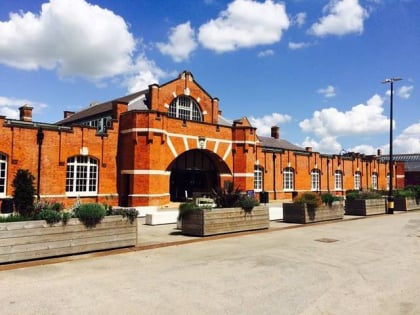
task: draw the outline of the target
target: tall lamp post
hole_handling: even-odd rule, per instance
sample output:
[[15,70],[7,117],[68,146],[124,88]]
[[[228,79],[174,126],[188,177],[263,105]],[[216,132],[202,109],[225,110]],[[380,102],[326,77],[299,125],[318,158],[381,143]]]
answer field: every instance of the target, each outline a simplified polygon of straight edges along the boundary
[[388,201],[387,214],[393,214],[394,210],[393,184],[393,86],[394,82],[402,80],[402,79],[398,77],[394,77],[385,80],[381,83],[385,84],[390,83],[390,129],[389,152],[389,184]]

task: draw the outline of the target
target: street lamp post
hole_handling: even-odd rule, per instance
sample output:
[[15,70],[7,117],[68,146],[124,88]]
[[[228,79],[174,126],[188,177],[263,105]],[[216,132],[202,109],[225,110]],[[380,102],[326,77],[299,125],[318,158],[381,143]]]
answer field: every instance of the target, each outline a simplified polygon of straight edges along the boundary
[[389,184],[388,201],[387,214],[393,214],[394,210],[393,184],[393,85],[395,81],[399,81],[403,79],[397,77],[393,77],[385,80],[381,83],[390,83],[390,129],[389,152]]

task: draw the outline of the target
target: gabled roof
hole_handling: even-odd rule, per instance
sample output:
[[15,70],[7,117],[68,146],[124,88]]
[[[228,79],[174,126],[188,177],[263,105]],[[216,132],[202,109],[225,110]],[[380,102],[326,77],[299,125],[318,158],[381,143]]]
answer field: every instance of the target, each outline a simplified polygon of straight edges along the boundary
[[144,90],[129,95],[117,98],[113,100],[102,103],[96,105],[92,105],[62,120],[55,123],[59,125],[64,125],[69,124],[75,122],[82,121],[90,117],[99,116],[104,113],[112,111],[112,105],[114,102],[125,103],[129,104],[131,100],[132,101],[138,99],[142,99],[141,96],[145,96],[149,90]]
[[305,152],[307,151],[303,148],[298,146],[291,143],[286,140],[282,139],[276,139],[271,137],[267,137],[259,136],[258,137],[261,143],[262,147],[266,148],[281,149],[293,151]]

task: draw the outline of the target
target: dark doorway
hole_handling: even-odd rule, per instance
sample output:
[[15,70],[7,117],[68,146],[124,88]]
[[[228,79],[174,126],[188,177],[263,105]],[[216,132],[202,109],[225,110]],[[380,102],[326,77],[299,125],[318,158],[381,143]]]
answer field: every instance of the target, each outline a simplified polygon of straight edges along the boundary
[[215,154],[209,151],[196,149],[188,151],[179,156],[172,164],[170,168],[171,173],[170,180],[170,189],[171,201],[184,201],[193,197],[198,194],[209,194],[212,190],[220,185],[220,172],[226,171],[227,167],[224,161],[220,162],[220,158]]

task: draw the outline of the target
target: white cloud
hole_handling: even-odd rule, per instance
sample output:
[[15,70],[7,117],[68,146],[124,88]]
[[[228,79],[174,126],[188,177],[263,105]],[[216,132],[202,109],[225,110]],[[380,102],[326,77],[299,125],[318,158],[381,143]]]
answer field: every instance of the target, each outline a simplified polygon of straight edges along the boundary
[[297,14],[293,17],[293,19],[292,23],[298,25],[298,26],[302,26],[305,23],[307,14],[305,12],[301,12]]
[[57,69],[61,76],[79,76],[94,80],[98,80],[127,72],[131,66],[131,56],[135,49],[136,43],[123,18],[106,9],[90,4],[83,0],[52,0],[43,4],[39,15],[29,12],[11,13],[8,21],[0,22],[0,62],[11,67],[26,70],[36,70],[41,68],[50,70]]
[[257,1],[249,0],[235,0],[229,4],[227,9],[219,14],[218,18],[211,20],[199,28],[198,39],[202,46],[220,53],[237,50],[241,48],[252,47],[260,45],[272,44],[281,40],[283,30],[288,29],[290,22],[283,3],[276,3],[271,0],[266,0],[262,3]]
[[191,27],[189,20],[188,22],[179,25],[171,29],[169,37],[169,42],[165,44],[166,43],[157,43],[157,46],[161,53],[167,55],[171,56],[175,62],[180,62],[188,59],[191,53],[197,48],[197,44],[195,40],[195,31]]
[[258,57],[262,58],[270,56],[273,56],[274,55],[274,51],[272,49],[269,49],[262,51],[258,53]]
[[34,114],[38,111],[42,111],[44,108],[49,107],[44,103],[42,103],[25,99],[24,99],[5,97],[0,96],[0,115],[6,116],[8,118],[15,119],[19,118],[19,112],[18,108],[26,104],[30,106],[34,107]]
[[249,120],[252,125],[253,126],[257,128],[257,131],[258,135],[263,136],[270,136],[271,134],[271,128],[272,126],[276,126],[280,124],[290,122],[291,120],[291,116],[277,113],[273,113],[270,115],[266,115],[262,117],[255,117],[251,116],[250,115]]
[[[356,152],[368,155],[376,155],[377,153],[377,149],[370,145],[362,144],[349,149],[346,151],[355,152]],[[384,151],[381,150],[383,154]]]
[[140,54],[137,59],[134,68],[134,72],[129,75],[128,76],[125,82],[128,88],[128,92],[132,93],[143,90],[148,88],[148,86],[155,83],[159,83],[160,79],[168,77],[170,74],[158,67],[154,61],[149,59],[143,54]]
[[396,153],[420,153],[420,121],[417,123],[412,125],[407,128],[398,136],[394,139],[393,144],[393,148]]
[[375,95],[369,99],[366,104],[360,104],[353,107],[350,111],[342,112],[339,111],[335,108],[326,108],[319,111],[314,111],[312,119],[306,119],[300,122],[299,125],[302,131],[312,133],[321,138],[332,136],[336,137],[341,136],[369,135],[377,133],[381,133],[389,131],[389,119],[383,115],[384,108],[382,107],[383,103],[383,99],[378,95]]
[[306,137],[302,144],[303,147],[312,147],[312,150],[316,152],[329,153],[337,154],[342,149],[341,145],[337,142],[337,138],[333,136],[329,136],[322,138],[319,142],[314,139],[309,137]]
[[323,89],[323,88],[317,90],[317,93],[321,94],[326,98],[331,98],[335,96],[336,96],[335,86],[329,85],[327,87]]
[[302,49],[307,47],[310,46],[310,43],[304,42],[289,42],[288,47],[289,49],[294,50]]
[[403,86],[398,89],[397,95],[402,98],[407,99],[410,97],[412,92],[414,88],[413,86]]
[[364,28],[364,20],[368,18],[368,12],[360,5],[358,0],[330,0],[329,4],[324,8],[324,12],[327,12],[327,15],[322,17],[319,22],[312,25],[309,31],[312,34],[316,36],[335,35],[345,35],[351,33],[362,33]]

